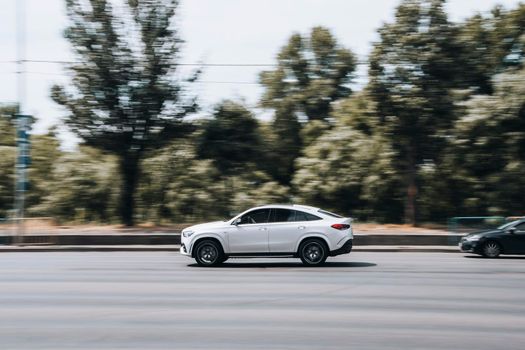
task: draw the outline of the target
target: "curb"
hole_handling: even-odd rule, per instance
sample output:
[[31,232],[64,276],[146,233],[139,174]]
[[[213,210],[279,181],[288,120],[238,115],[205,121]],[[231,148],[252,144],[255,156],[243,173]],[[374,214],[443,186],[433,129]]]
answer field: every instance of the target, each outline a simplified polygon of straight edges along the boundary
[[[12,246],[0,247],[0,253],[33,252],[179,252],[180,246],[176,245],[165,246],[157,245],[146,246],[142,245],[136,246],[132,245],[120,246],[57,246],[53,245],[41,246]],[[452,246],[354,246],[352,252],[406,252],[429,253],[460,253],[459,248]]]

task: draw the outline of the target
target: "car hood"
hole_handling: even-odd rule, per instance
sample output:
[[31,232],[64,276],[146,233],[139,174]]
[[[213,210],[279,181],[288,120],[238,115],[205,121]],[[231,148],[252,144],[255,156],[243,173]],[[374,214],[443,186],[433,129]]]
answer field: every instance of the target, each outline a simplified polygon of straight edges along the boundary
[[189,230],[194,231],[200,231],[213,228],[217,228],[229,225],[227,221],[215,221],[213,222],[206,223],[194,225],[183,229],[183,231]]

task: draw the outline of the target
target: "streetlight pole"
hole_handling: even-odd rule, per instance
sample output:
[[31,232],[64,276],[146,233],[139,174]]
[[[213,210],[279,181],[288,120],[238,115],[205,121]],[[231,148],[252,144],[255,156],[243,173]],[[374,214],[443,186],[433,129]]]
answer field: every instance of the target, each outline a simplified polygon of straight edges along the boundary
[[26,85],[25,76],[25,52],[26,48],[25,27],[25,0],[16,0],[16,11],[17,67],[17,85],[18,113],[16,117],[16,143],[17,147],[15,165],[15,201],[14,205],[15,209],[16,233],[16,244],[23,244],[25,207],[25,195],[27,180],[27,173],[26,169],[28,164],[29,154],[28,132],[29,130],[30,117],[24,114],[25,112]]

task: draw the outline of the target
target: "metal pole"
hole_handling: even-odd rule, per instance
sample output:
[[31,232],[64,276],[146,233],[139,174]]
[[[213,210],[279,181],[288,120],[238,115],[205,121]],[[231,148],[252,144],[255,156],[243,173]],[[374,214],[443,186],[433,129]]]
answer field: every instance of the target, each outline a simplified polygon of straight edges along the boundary
[[16,237],[16,244],[23,244],[24,226],[25,188],[26,178],[26,173],[25,164],[20,164],[20,159],[23,159],[27,152],[26,145],[19,141],[21,130],[27,131],[26,126],[25,108],[26,87],[25,76],[25,9],[25,0],[16,0],[16,27],[17,49],[17,76],[18,110],[18,115],[16,119],[17,128],[16,133],[17,147],[15,167],[15,175],[16,179],[15,192],[15,207],[17,228]]

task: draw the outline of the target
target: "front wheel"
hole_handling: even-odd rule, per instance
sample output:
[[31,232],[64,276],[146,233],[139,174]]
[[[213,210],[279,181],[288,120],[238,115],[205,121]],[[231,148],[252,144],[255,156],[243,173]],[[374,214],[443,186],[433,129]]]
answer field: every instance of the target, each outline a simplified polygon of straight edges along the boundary
[[318,266],[323,264],[326,260],[328,256],[328,249],[325,243],[317,239],[309,239],[300,244],[298,255],[303,263],[308,266]]
[[195,259],[199,266],[214,266],[220,264],[223,260],[223,253],[221,248],[219,244],[212,240],[204,240],[199,242],[196,248]]
[[491,258],[497,258],[501,253],[501,248],[499,244],[493,241],[489,241],[485,243],[484,243],[482,247],[482,254],[484,257]]

